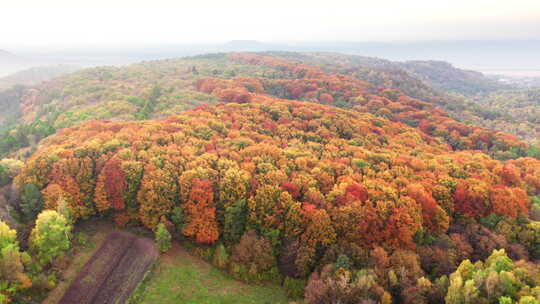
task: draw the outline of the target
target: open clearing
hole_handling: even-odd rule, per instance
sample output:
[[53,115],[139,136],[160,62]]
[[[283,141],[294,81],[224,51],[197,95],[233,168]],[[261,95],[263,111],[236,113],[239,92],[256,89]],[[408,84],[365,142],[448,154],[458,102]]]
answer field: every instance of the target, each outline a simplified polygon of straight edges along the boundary
[[141,304],[230,304],[273,304],[288,303],[287,297],[281,287],[274,285],[249,285],[235,280],[199,258],[191,255],[175,242],[172,248],[165,254],[160,257],[158,264],[153,272],[135,293],[140,293],[134,303]]
[[[132,304],[148,304],[152,303],[175,304],[191,303],[204,304],[222,304],[233,303],[246,304],[289,303],[282,288],[276,285],[250,285],[237,281],[201,259],[189,253],[175,241],[170,251],[158,257],[155,268],[148,276],[134,293],[135,297],[128,302]],[[69,267],[62,274],[63,279],[54,290],[50,292],[43,304],[57,304],[69,288],[85,269],[86,264],[106,243],[107,238],[116,230],[111,223],[104,221],[90,221],[77,226],[77,231],[84,235],[86,240],[84,245],[75,243],[75,255]],[[98,292],[96,299],[101,293],[108,294],[113,287],[114,282],[121,282],[127,279],[114,274],[112,278],[108,279],[103,291]],[[122,301],[127,293],[122,291]],[[128,264],[128,258],[123,262]],[[138,265],[128,267],[138,268]]]

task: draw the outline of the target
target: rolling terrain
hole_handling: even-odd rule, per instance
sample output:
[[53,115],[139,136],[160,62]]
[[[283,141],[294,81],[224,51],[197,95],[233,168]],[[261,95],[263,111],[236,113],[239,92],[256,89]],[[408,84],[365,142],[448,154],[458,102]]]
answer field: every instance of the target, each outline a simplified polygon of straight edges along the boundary
[[[22,95],[10,99],[4,104],[14,110],[4,113],[17,123],[4,123],[4,134],[0,140],[0,152],[8,153],[33,145],[42,138],[60,129],[91,119],[112,120],[124,120],[162,118],[204,104],[213,104],[223,101],[218,94],[201,87],[199,81],[209,78],[221,80],[230,80],[242,90],[254,91],[280,98],[308,100],[319,103],[330,103],[340,107],[350,108],[357,106],[374,113],[415,126],[421,124],[424,131],[435,127],[428,120],[444,121],[442,130],[429,130],[428,134],[437,137],[441,137],[456,149],[480,149],[499,154],[503,159],[527,155],[526,147],[510,137],[490,131],[464,125],[458,120],[476,121],[480,126],[487,116],[497,119],[501,114],[479,108],[478,104],[466,103],[413,77],[411,73],[383,59],[373,63],[374,59],[351,56],[340,56],[331,54],[297,55],[290,53],[278,53],[274,56],[232,55],[220,54],[179,59],[148,62],[120,68],[110,67],[89,69],[58,78],[24,90]],[[486,132],[502,139],[494,146],[486,141],[465,143],[451,136],[453,131],[470,134]],[[352,101],[348,86],[362,91],[363,102],[357,95]],[[325,87],[324,79],[346,83],[346,86]],[[390,102],[395,109],[382,107],[374,104],[381,101],[388,106]],[[480,77],[479,82],[485,82],[488,88],[494,82]],[[303,61],[318,61],[320,65],[305,65]],[[355,61],[366,62],[367,68],[355,65]],[[249,81],[259,84],[263,88],[249,87]],[[436,114],[436,118],[426,117],[427,112]],[[456,75],[469,74],[453,69]],[[249,56],[263,59],[250,61]],[[304,75],[301,70],[313,71]],[[448,113],[441,112],[435,108],[440,108]],[[309,92],[301,92],[297,90],[312,90]],[[333,65],[323,63],[332,61]],[[342,66],[351,66],[347,70]],[[374,102],[374,97],[381,98]],[[321,96],[327,100],[319,100]]]
[[[401,62],[369,57],[331,53],[308,53],[268,52],[264,54],[310,65],[320,66],[327,72],[349,75],[380,87],[397,89],[405,95],[431,103],[445,111],[450,116],[456,120],[489,129],[501,131],[515,135],[521,139],[537,146],[540,135],[537,127],[529,121],[539,107],[535,99],[534,79],[524,79],[512,81],[501,81],[499,77],[486,76],[474,71],[459,69],[445,62],[433,61],[409,61]],[[528,109],[523,109],[523,103],[529,103]],[[494,97],[500,100],[497,104],[493,102]],[[519,99],[512,96],[521,95]]]
[[[30,87],[17,87],[4,91],[4,132],[0,145],[2,153],[24,159],[13,184],[21,191],[21,201],[13,203],[10,210],[29,226],[36,216],[39,223],[56,216],[56,227],[68,226],[89,218],[109,220],[118,226],[153,231],[162,226],[175,239],[235,279],[248,283],[281,285],[289,298],[311,303],[538,303],[540,275],[537,262],[540,257],[540,161],[535,147],[512,134],[464,122],[458,114],[468,111],[481,122],[480,108],[534,108],[534,96],[506,91],[515,100],[508,104],[496,98],[501,91],[496,82],[474,72],[460,70],[439,62],[391,62],[377,59],[322,53],[301,54],[273,52],[215,54],[140,63],[123,67],[101,67],[74,72]],[[130,238],[118,236],[119,242],[108,241],[83,269],[63,298],[93,303],[126,298],[136,284],[130,280],[123,290],[127,270],[146,263],[146,255],[129,248]],[[38,232],[33,227],[27,252],[14,245],[20,257],[19,276],[5,279],[10,289],[0,290],[7,299],[31,298],[54,286],[55,278],[62,270],[60,261],[69,254],[56,254],[57,261],[46,260],[36,244]],[[143,303],[153,302],[167,288],[172,290],[166,301],[220,301],[209,288],[189,298],[172,280],[186,281],[179,268],[192,273],[197,267],[170,260],[137,289],[137,299]],[[189,275],[187,286],[195,289],[200,276]],[[220,277],[205,287],[220,286]],[[234,301],[226,291],[223,300]]]
[[[540,161],[529,158],[506,162],[498,161],[479,151],[454,151],[450,146],[406,125],[369,114],[306,102],[280,100],[264,95],[252,94],[250,102],[201,107],[163,120],[132,122],[105,122],[91,121],[62,131],[47,140],[47,144],[29,159],[17,181],[19,185],[32,183],[42,190],[45,207],[54,209],[58,197],[64,197],[75,219],[96,215],[111,216],[118,225],[141,223],[151,230],[161,221],[169,222],[175,233],[201,245],[218,245],[222,240],[224,265],[235,277],[248,282],[269,281],[284,282],[290,288],[307,283],[306,298],[347,297],[345,290],[329,289],[321,295],[311,288],[341,280],[338,273],[324,272],[323,264],[345,263],[344,269],[374,269],[375,273],[364,273],[348,280],[344,288],[357,288],[355,299],[385,301],[391,298],[406,299],[412,289],[421,291],[428,277],[434,280],[452,273],[464,259],[481,260],[488,258],[494,249],[502,248],[516,260],[538,257],[535,221],[528,220],[537,206],[531,203],[539,193]],[[387,274],[394,267],[408,267],[395,278],[401,287],[397,292],[389,284]],[[436,301],[461,287],[442,287],[430,296]],[[377,284],[370,288],[360,284],[368,276]],[[388,257],[392,263],[378,262],[379,254]],[[525,281],[518,281],[515,286],[526,286]],[[500,252],[501,258],[508,259],[505,252]],[[516,230],[524,234],[513,235]]]

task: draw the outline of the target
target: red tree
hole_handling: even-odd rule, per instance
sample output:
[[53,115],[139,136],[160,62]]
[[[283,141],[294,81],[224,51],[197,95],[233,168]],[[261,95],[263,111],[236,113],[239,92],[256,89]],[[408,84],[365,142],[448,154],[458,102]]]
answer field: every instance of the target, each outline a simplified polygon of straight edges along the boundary
[[336,199],[336,203],[340,205],[346,205],[356,201],[365,202],[368,198],[368,193],[366,189],[362,186],[356,183],[354,183],[347,186],[344,194]]
[[125,207],[124,197],[123,195],[127,185],[125,176],[121,168],[121,160],[118,158],[113,158],[108,161],[103,170],[103,174],[105,175],[105,188],[107,195],[112,207],[117,210],[123,210]]

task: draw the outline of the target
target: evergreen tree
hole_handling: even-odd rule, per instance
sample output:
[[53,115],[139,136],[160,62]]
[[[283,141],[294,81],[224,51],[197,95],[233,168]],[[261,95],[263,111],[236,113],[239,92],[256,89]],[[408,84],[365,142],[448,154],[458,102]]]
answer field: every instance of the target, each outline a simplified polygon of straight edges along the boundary
[[171,236],[169,232],[163,223],[159,223],[156,229],[155,236],[155,241],[159,251],[163,253],[167,252],[171,247]]
[[33,184],[25,184],[22,191],[20,207],[21,207],[21,211],[23,215],[26,220],[30,220],[34,219],[37,215],[43,208],[43,198],[41,193],[37,187]]

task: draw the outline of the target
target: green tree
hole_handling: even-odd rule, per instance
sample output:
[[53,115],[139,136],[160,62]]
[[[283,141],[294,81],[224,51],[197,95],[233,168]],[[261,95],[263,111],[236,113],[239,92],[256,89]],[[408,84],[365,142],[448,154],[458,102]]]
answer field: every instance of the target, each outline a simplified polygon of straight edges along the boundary
[[45,210],[38,215],[36,222],[35,228],[32,230],[30,238],[30,247],[35,252],[40,263],[44,265],[50,263],[56,257],[67,251],[70,247],[70,235],[72,227],[64,216],[53,210]]
[[[178,232],[180,232],[183,230],[185,222],[184,209],[178,206],[175,206],[172,211],[171,216],[171,220],[175,227]],[[178,235],[182,236],[181,232]]]
[[12,244],[16,244],[16,231],[12,229],[10,229],[8,225],[1,221],[0,222],[0,248],[4,248]]
[[335,268],[336,270],[342,268],[346,270],[350,270],[351,266],[351,262],[347,255],[341,254],[340,254],[337,259],[335,264]]
[[224,239],[229,242],[233,243],[237,243],[240,239],[244,232],[247,218],[247,206],[246,201],[247,200],[243,199],[238,201],[225,209],[225,213],[224,226]]
[[34,219],[37,215],[43,208],[43,198],[41,193],[39,189],[33,184],[25,184],[22,191],[20,207],[21,207],[21,211],[23,215],[26,220],[30,220]]
[[8,184],[9,184],[10,180],[11,180],[9,174],[9,169],[5,166],[1,164],[0,165],[0,186],[4,186]]
[[27,288],[31,286],[31,280],[25,275],[23,261],[26,254],[20,252],[15,230],[10,229],[8,225],[1,221],[0,222],[0,303],[2,303],[2,295],[6,298],[17,293],[21,289]]
[[163,223],[159,223],[156,229],[155,234],[155,241],[159,251],[163,253],[167,252],[171,247],[171,236],[169,232]]

